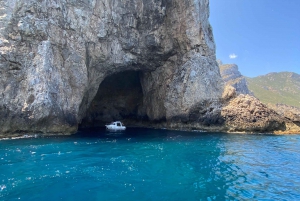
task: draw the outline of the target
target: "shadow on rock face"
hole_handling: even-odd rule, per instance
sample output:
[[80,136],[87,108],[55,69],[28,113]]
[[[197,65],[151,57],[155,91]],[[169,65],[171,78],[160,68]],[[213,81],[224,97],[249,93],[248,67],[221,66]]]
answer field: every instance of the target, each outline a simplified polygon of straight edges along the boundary
[[141,85],[138,71],[127,71],[115,74],[114,74],[106,78],[100,85],[98,91],[87,112],[80,126],[81,127],[94,127],[103,126],[107,123],[118,120],[137,120],[135,121],[147,119],[147,117],[143,109],[143,93]]
[[221,112],[220,101],[218,100],[205,100],[195,105],[190,109],[189,116],[189,121],[192,122],[197,122],[206,126],[215,125],[213,126],[223,125],[224,121],[225,121],[223,117],[221,116]]

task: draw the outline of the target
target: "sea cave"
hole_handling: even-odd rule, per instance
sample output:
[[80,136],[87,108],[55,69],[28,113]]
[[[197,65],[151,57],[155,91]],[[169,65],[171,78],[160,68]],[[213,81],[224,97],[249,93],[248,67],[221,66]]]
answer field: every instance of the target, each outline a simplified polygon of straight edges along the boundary
[[148,120],[145,110],[143,106],[143,91],[140,80],[141,71],[126,71],[114,74],[107,77],[103,80],[99,87],[96,95],[91,103],[89,108],[79,127],[83,128],[92,127],[101,127],[110,122],[119,120],[124,122],[128,125],[134,125],[140,122]]

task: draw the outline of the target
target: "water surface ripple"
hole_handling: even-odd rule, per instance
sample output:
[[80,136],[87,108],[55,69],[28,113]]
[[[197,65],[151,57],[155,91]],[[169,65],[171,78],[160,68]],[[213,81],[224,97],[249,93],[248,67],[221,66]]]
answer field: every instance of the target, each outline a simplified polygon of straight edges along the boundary
[[9,140],[0,140],[0,200],[99,200],[209,200],[300,200],[300,135],[287,135],[283,136],[269,135],[255,135],[208,133],[186,132],[144,129],[129,129],[122,133],[110,133],[103,131],[83,131],[73,136]]

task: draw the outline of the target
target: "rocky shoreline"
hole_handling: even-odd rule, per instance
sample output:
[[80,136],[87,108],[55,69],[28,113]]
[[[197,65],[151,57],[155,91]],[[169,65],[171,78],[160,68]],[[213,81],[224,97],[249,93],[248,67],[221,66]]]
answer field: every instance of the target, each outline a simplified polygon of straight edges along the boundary
[[[140,128],[161,129],[200,132],[215,132],[245,134],[277,134],[281,135],[290,134],[300,134],[300,123],[298,119],[292,120],[281,114],[279,114],[262,103],[256,98],[252,96],[243,94],[237,95],[235,90],[232,86],[227,85],[223,94],[222,105],[221,107],[216,108],[208,114],[205,115],[214,117],[214,122],[217,117],[220,123],[212,123],[209,125],[199,121],[189,121],[183,122],[179,121],[175,122],[156,122],[146,121],[124,120],[124,122],[129,128],[136,127]],[[71,135],[75,133],[33,133],[21,132],[19,133],[0,134],[0,139],[12,139],[31,138],[55,136]],[[106,128],[102,127],[95,127],[92,129],[102,131]]]
[[[281,116],[264,106],[256,99],[246,95],[239,95],[240,91],[246,94],[245,81],[241,75],[235,76],[236,66],[233,71],[228,67],[220,74],[215,54],[215,46],[212,29],[209,23],[209,0],[174,0],[170,1],[158,0],[142,1],[138,0],[124,1],[118,0],[114,1],[98,0],[84,1],[48,0],[37,3],[33,0],[11,0],[9,1],[0,1],[0,27],[0,136],[28,135],[30,133],[45,135],[52,134],[69,134],[76,133],[79,126],[100,125],[115,120],[142,120],[146,122],[143,126],[151,125],[162,128],[233,132],[298,132],[299,123]],[[230,79],[237,79],[231,84],[237,89],[225,87],[221,74]]]

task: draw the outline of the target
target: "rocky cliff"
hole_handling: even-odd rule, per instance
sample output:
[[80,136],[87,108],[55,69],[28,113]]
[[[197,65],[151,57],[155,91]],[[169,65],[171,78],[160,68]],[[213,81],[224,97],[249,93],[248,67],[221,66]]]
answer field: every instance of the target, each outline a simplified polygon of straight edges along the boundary
[[[232,132],[255,133],[274,133],[283,134],[300,133],[300,124],[285,117],[273,110],[256,98],[247,94],[238,94],[235,88],[229,85],[226,85],[220,101],[213,101],[207,102],[195,108],[195,113],[191,113],[188,122],[184,123],[173,123],[175,122],[168,123],[164,126],[175,128],[190,130],[197,130],[213,131]],[[199,119],[199,114],[202,114]]]
[[[226,85],[223,94],[223,103],[220,109],[220,116],[223,120],[224,124],[220,127],[227,132],[270,132],[283,134],[300,133],[300,123],[299,112],[297,108],[281,104],[273,105],[275,104],[264,104],[260,99],[261,97],[256,98],[256,93],[249,91],[247,84],[250,82],[250,87],[258,85],[261,83],[272,83],[277,86],[272,89],[283,88],[289,90],[297,88],[297,82],[289,82],[285,80],[277,79],[261,79],[261,82],[256,82],[252,80],[253,78],[247,78],[247,83],[244,76],[242,76],[238,69],[237,65],[233,64],[224,64],[220,61],[218,61],[222,78]],[[281,100],[274,94],[269,94],[267,98],[269,100],[275,99],[277,101]],[[298,93],[294,93],[292,96],[286,94],[286,99],[294,96]],[[293,73],[291,74],[295,76],[287,76],[291,78],[297,78]],[[272,73],[267,76],[277,75],[277,73]],[[261,88],[265,88],[266,85],[262,85]],[[261,76],[255,79],[258,79],[264,76]],[[253,90],[256,92],[260,90]],[[276,85],[277,82],[281,83]],[[267,96],[261,95],[265,97]]]
[[246,80],[244,76],[239,72],[238,67],[236,64],[224,64],[219,60],[218,59],[218,63],[220,70],[220,71],[222,78],[225,83],[226,84],[231,86],[235,88],[237,93],[240,94],[251,94],[248,88]]
[[286,119],[294,123],[293,127],[294,130],[299,130],[300,124],[300,75],[296,73],[290,72],[279,72],[277,73],[271,73],[264,75],[252,78],[247,78],[247,82],[250,90],[251,90],[255,97],[259,98],[263,103],[267,104],[267,106],[275,111],[280,115]]
[[256,98],[247,94],[240,94],[223,107],[221,114],[225,120],[225,124],[226,130],[236,132],[236,131],[241,132],[271,132],[281,130],[286,130],[286,123],[289,120],[286,120],[281,116],[261,102]]
[[284,104],[275,104],[277,105],[271,104],[267,104],[269,108],[271,108],[277,112],[279,114],[294,122],[298,122],[299,126],[300,124],[300,108],[292,106],[291,106]]
[[[196,114],[195,109],[221,97],[222,89],[222,83],[215,57],[215,47],[211,28],[208,21],[209,13],[209,0],[59,0],[0,0],[0,129],[0,133],[26,132],[61,133],[71,133],[76,131],[78,126],[83,120],[89,124],[96,119],[105,120],[117,118],[146,118],[151,121],[183,122],[189,120],[190,114]],[[134,80],[126,88],[115,83],[121,80]]]

